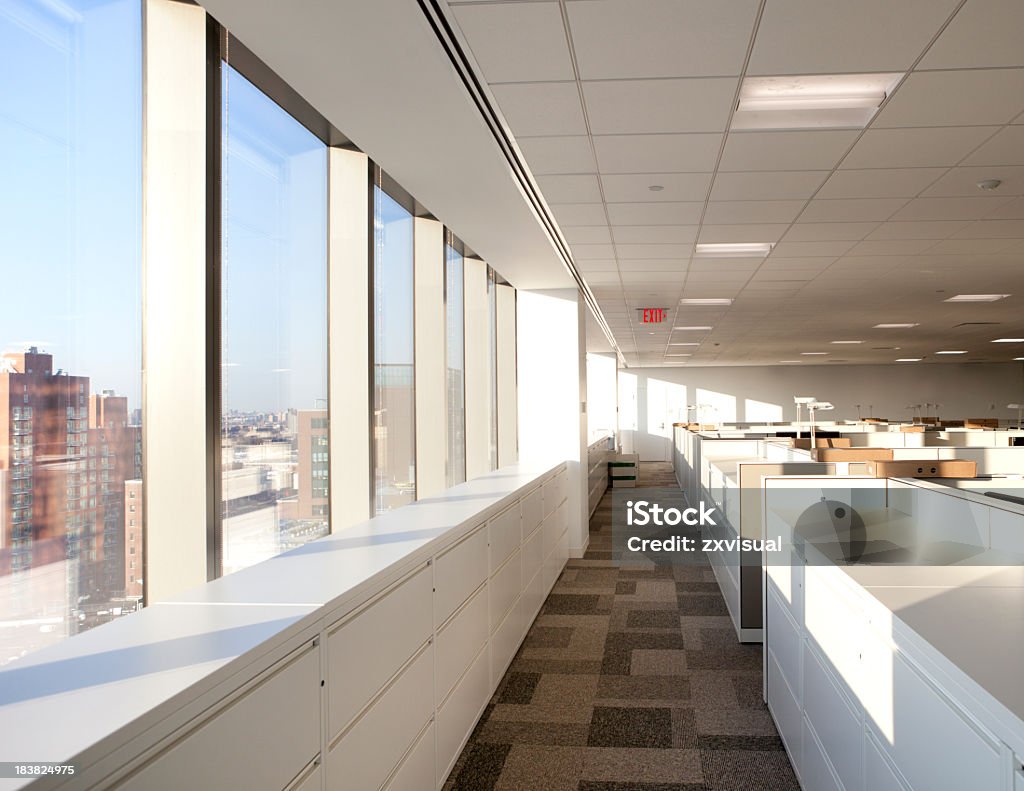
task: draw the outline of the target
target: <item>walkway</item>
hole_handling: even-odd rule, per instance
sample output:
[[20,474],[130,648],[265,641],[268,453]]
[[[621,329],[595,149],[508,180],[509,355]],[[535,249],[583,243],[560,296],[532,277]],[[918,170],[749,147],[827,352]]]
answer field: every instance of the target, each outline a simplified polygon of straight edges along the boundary
[[[799,787],[762,698],[761,646],[738,644],[711,569],[706,565],[621,567],[611,560],[612,491],[607,492],[591,520],[590,548],[583,559],[569,561],[455,767],[445,791],[797,791]],[[643,463],[637,489],[624,492],[678,508],[683,501],[669,464]]]

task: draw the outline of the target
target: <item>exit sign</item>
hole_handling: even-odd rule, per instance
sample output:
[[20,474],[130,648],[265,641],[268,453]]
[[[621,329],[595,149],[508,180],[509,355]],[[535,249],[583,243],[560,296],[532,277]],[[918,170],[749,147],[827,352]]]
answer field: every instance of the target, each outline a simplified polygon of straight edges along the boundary
[[662,323],[667,317],[667,310],[663,308],[642,308],[637,310],[640,315],[641,323],[650,324]]

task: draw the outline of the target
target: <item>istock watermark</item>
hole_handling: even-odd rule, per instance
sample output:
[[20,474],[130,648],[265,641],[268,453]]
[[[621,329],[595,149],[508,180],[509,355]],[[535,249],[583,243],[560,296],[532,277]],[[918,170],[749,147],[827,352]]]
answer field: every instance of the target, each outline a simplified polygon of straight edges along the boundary
[[681,510],[673,507],[664,508],[658,503],[651,503],[646,500],[633,501],[629,499],[626,503],[627,510],[626,521],[628,526],[675,526],[681,523],[688,526],[717,526],[716,521],[711,517],[717,509],[713,506],[709,509],[702,500],[699,504],[699,508],[690,507]]

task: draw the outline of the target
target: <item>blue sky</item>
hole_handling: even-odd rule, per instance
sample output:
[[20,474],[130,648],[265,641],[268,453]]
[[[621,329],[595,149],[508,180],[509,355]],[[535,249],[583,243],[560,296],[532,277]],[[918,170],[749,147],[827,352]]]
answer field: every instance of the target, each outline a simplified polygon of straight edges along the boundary
[[66,0],[60,4],[18,0],[0,0],[0,139],[0,273],[0,350],[13,351],[32,343],[54,354],[54,367],[92,377],[92,390],[112,388],[129,397],[132,408],[139,406],[141,345],[140,309],[141,71],[139,3],[128,0],[105,2]]

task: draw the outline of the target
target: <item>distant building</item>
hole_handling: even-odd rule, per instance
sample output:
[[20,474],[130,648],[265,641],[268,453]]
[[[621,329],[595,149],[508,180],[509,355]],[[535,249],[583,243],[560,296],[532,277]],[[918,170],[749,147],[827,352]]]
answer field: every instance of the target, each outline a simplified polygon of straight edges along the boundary
[[143,570],[144,536],[142,528],[143,522],[143,485],[141,479],[125,480],[124,495],[124,574],[125,584],[124,597],[140,599],[143,595]]
[[[22,353],[5,354],[0,362],[0,472],[4,493],[0,523],[0,575],[11,575],[10,584],[17,588],[39,577],[41,568],[58,562],[75,571],[59,589],[65,599],[59,606],[62,617],[75,619],[74,629],[91,625],[91,615],[109,609],[109,602],[125,595],[127,585],[125,551],[125,481],[141,479],[141,427],[129,425],[127,399],[110,391],[91,395],[89,377],[72,375],[53,368],[53,357],[33,347]],[[21,602],[41,602],[38,590],[21,597]],[[42,605],[52,614],[58,604],[47,599]],[[10,618],[11,613],[2,613],[0,619]]]
[[298,519],[327,519],[329,515],[329,494],[328,415],[327,410],[299,410],[297,414],[298,510]]

